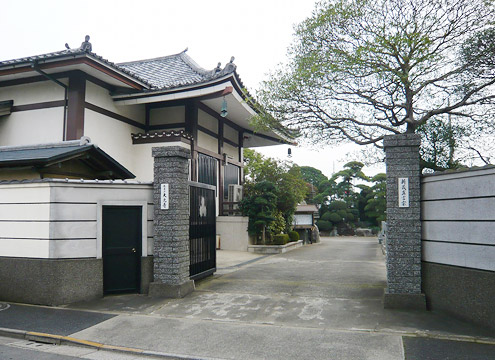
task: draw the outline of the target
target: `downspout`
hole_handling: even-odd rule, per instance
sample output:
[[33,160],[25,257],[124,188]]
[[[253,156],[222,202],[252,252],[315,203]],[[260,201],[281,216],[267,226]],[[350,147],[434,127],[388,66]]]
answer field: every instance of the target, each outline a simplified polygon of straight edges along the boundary
[[64,84],[58,80],[48,74],[44,72],[38,67],[38,63],[34,60],[32,64],[31,63],[31,68],[49,80],[63,87],[64,89],[64,104],[63,125],[63,141],[67,140],[66,139],[66,130],[67,114],[68,92],[68,86]]

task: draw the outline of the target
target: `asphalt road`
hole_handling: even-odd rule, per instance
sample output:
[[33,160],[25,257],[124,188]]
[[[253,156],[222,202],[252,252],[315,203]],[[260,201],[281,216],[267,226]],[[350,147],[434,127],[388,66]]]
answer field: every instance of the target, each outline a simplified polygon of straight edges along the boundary
[[8,304],[8,306],[4,306],[2,311],[0,311],[0,327],[14,329],[46,333],[65,336],[85,329],[116,316],[111,314],[101,313],[85,312],[74,310],[24,305]]

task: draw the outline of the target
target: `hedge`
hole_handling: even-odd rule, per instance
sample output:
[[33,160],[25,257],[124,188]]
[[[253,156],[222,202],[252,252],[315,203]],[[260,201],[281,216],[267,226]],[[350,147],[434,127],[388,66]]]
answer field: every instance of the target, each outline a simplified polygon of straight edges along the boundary
[[273,244],[276,245],[284,245],[288,243],[289,241],[289,235],[287,234],[279,234],[273,236]]

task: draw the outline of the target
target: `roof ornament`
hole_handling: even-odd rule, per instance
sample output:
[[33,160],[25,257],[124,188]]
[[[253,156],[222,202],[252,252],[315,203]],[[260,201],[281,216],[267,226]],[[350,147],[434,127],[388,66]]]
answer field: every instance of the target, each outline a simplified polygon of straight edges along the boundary
[[[88,41],[90,40],[90,36],[88,35],[85,36],[85,41],[83,42],[78,50],[81,50],[85,52],[91,52],[92,50],[92,44]],[[65,43],[65,48],[69,50],[71,50],[71,48],[68,43]]]
[[234,63],[235,58],[236,57],[232,56],[229,62],[229,64],[228,62],[222,71],[221,70],[221,75],[223,75],[231,73],[235,71],[237,66]]
[[85,41],[81,43],[80,50],[81,50],[85,52],[91,52],[92,50],[92,44],[88,41],[90,40],[90,36],[88,35],[85,36]]

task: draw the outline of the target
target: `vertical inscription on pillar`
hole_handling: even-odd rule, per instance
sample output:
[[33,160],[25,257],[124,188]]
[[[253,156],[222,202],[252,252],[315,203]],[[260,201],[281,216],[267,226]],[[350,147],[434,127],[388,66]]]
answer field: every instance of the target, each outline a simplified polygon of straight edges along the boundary
[[407,178],[398,178],[398,183],[399,207],[402,208],[408,208],[409,206],[409,179]]
[[161,184],[161,209],[164,210],[168,210],[169,208],[169,184]]

